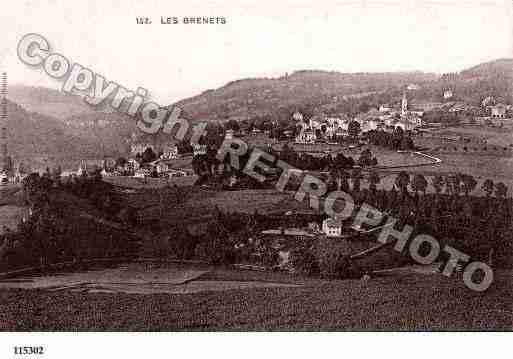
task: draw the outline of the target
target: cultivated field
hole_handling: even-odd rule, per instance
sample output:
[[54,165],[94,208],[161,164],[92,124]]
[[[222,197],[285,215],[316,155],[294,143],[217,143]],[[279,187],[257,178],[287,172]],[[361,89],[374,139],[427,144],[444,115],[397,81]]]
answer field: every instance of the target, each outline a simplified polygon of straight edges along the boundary
[[459,135],[471,137],[481,138],[486,140],[489,144],[501,146],[506,147],[513,144],[513,124],[512,124],[499,128],[495,127],[477,126],[465,126],[449,127],[445,129],[445,131]]
[[285,199],[290,197],[290,194],[285,193],[274,190],[243,190],[239,191],[224,191],[215,193],[214,195],[201,200],[195,205],[199,207],[208,207],[214,209],[214,206],[216,206],[226,213],[226,211],[233,212],[254,213],[256,209],[260,213],[267,213],[275,211],[280,207],[280,203]]
[[300,286],[216,290],[186,294],[158,294],[88,293],[65,290],[54,291],[40,290],[0,289],[0,329],[41,331],[62,330],[130,331],[279,330],[511,330],[513,321],[512,302],[513,298],[512,271],[496,273],[495,281],[486,292],[478,293],[467,289],[460,278],[429,274],[409,273],[393,274],[364,281],[359,280],[329,281],[314,279],[303,279],[278,273],[264,273],[220,269],[201,275],[200,280],[209,282],[250,281],[295,284]]

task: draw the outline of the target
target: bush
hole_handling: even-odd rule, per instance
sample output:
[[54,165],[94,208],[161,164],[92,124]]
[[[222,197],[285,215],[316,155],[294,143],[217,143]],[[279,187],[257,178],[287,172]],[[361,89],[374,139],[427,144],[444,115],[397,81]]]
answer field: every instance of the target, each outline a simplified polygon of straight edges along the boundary
[[356,278],[361,276],[361,272],[356,263],[349,258],[351,251],[351,247],[348,241],[344,240],[327,238],[321,238],[317,244],[317,254],[320,276],[326,278],[338,279],[347,278]]
[[319,274],[319,265],[318,260],[311,246],[300,246],[295,248],[290,252],[290,256],[289,260],[292,267],[296,272],[308,275],[315,275]]

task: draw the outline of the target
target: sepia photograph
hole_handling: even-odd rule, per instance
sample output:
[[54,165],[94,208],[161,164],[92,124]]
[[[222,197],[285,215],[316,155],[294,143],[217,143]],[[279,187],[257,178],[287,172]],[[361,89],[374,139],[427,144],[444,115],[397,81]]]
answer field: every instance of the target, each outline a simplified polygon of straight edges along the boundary
[[[72,358],[112,358],[118,354],[85,355],[109,342],[100,333],[116,332],[128,347],[145,338],[160,344],[184,337],[159,337],[156,333],[224,332],[217,344],[242,340],[238,345],[255,347],[255,358],[266,340],[284,340],[277,355],[289,345],[296,349],[336,334],[341,346],[359,333],[373,335],[357,345],[372,352],[374,357],[393,344],[382,340],[394,331],[398,346],[410,333],[484,332],[501,336],[513,330],[513,2],[507,0],[209,1],[99,1],[30,0],[3,4],[0,20],[0,341],[5,358],[71,358],[48,340],[62,333],[61,346],[83,338],[82,350]],[[215,336],[186,338],[188,348],[205,350],[201,356],[214,355]],[[22,334],[41,333],[36,341]],[[128,351],[118,357],[133,358],[136,353]],[[95,334],[84,346],[86,333]]]

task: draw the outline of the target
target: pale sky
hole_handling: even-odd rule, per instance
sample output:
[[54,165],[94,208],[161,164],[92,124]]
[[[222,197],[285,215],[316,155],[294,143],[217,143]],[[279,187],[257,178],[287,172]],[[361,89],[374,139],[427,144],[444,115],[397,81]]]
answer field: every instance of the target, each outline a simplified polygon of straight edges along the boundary
[[[13,1],[4,5],[0,14],[0,29],[3,33],[0,48],[0,71],[7,71],[11,83],[60,88],[61,82],[50,78],[41,68],[32,69],[20,62],[16,55],[16,47],[22,36],[28,33],[39,33],[49,40],[52,50],[132,90],[140,86],[145,87],[162,106],[180,99],[198,94],[206,89],[217,88],[233,80],[250,77],[275,77],[301,69],[314,69],[359,72],[417,70],[440,73],[458,71],[485,61],[513,56],[513,4],[512,0],[478,1],[328,1],[225,1],[129,1],[101,0],[95,1],[27,0]],[[160,17],[217,16],[226,18],[226,25],[160,25]],[[135,16],[150,16],[152,25],[136,25]]]

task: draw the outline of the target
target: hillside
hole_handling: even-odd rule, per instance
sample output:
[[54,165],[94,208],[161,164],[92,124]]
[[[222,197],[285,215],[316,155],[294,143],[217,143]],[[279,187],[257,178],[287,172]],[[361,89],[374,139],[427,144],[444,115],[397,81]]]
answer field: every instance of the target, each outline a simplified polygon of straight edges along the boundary
[[195,120],[222,120],[233,118],[238,120],[267,115],[274,116],[281,110],[292,111],[299,108],[309,110],[318,109],[329,113],[346,112],[357,112],[359,108],[352,108],[354,104],[350,99],[360,99],[355,102],[357,106],[363,102],[371,106],[376,106],[380,103],[398,101],[406,86],[411,83],[419,85],[420,89],[413,92],[412,96],[419,101],[441,101],[444,89],[453,89],[455,99],[477,104],[485,97],[492,96],[505,103],[513,103],[513,83],[512,79],[513,59],[502,59],[481,64],[455,74],[439,75],[419,72],[399,73],[345,73],[318,71],[298,71],[286,76],[274,79],[246,79],[231,82],[221,88],[206,91],[197,96],[182,100],[175,104],[185,109]]
[[503,76],[507,77],[511,79],[513,76],[513,59],[497,59],[497,60],[484,63],[475,66],[465,70],[461,71],[461,75],[466,78],[486,77],[497,76]]
[[[86,130],[74,131],[61,120],[38,113],[28,112],[21,106],[8,100],[8,119],[7,123],[8,133],[8,149],[10,154],[16,162],[21,161],[29,165],[34,169],[52,166],[58,163],[66,167],[70,166],[74,168],[81,158],[98,158],[102,156],[102,150],[99,144],[106,135],[99,136],[94,140],[93,135]],[[112,148],[107,146],[106,151],[112,151]]]
[[27,111],[34,112],[53,117],[57,119],[64,119],[71,116],[94,113],[95,111],[92,107],[87,105],[80,96],[72,95],[53,89],[41,87],[35,87],[20,85],[11,85],[9,88],[9,99],[25,108]]
[[348,74],[335,72],[315,71],[298,71],[289,75],[274,79],[246,79],[234,81],[218,89],[206,91],[199,95],[176,103],[196,120],[224,120],[230,118],[239,120],[257,116],[274,115],[280,109],[291,111],[297,108],[315,108],[325,106],[331,107],[333,111],[341,111],[345,101],[352,97],[360,97],[383,92],[394,93],[410,83],[428,83],[436,80],[439,76],[420,72],[404,73],[360,73]]
[[509,104],[513,104],[513,59],[501,59],[477,65],[458,73],[444,74],[439,81],[433,83],[429,86],[420,90],[416,95],[428,99],[440,101],[443,91],[449,89],[453,90],[454,98],[451,100],[459,100],[476,105],[479,105],[483,99],[489,96],[493,96],[498,102]]

